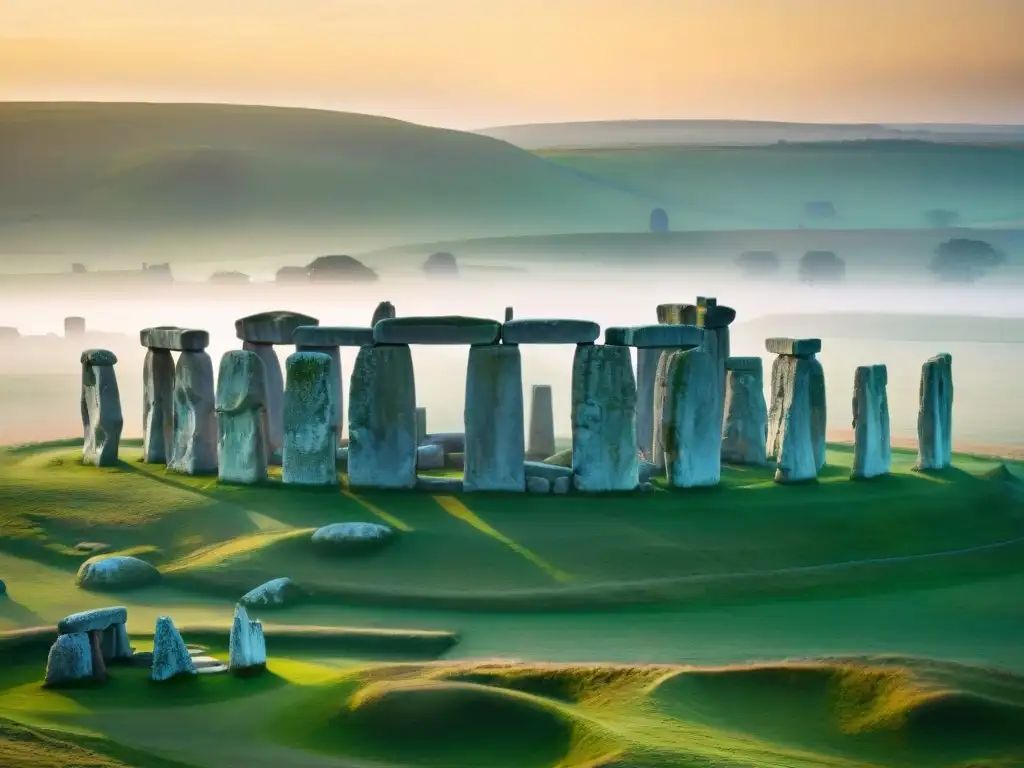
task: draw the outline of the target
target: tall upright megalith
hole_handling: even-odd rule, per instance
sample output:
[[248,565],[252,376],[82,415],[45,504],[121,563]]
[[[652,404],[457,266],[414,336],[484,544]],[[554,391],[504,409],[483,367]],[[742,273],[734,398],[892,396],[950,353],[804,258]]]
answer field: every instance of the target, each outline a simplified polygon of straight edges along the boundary
[[721,475],[721,421],[719,417],[718,362],[713,356],[699,349],[671,353],[668,357],[665,396],[662,413],[662,434],[667,479],[670,485],[683,488],[718,485]]
[[763,363],[761,357],[730,357],[726,359],[726,381],[721,450],[722,461],[730,464],[760,466],[765,465],[768,424],[768,413],[764,394]]
[[572,462],[576,489],[587,492],[626,491],[635,489],[638,484],[638,454],[636,444],[636,387],[630,352],[628,346],[587,344],[577,345],[574,358],[572,376],[572,435],[573,443]]
[[284,442],[282,454],[282,481],[286,484],[317,486],[337,485],[336,461],[338,440],[332,414],[331,356],[316,352],[295,352],[286,359],[287,378],[284,396]]
[[677,350],[664,350],[660,348],[642,348],[637,350],[637,371],[636,375],[637,385],[637,444],[644,457],[650,461],[653,457],[655,429],[655,391],[657,379],[657,371],[662,352],[667,351],[671,353]]
[[541,461],[555,454],[555,438],[552,389],[550,385],[533,385],[531,391],[530,411],[528,432],[527,459],[535,461]]
[[888,474],[891,466],[891,446],[889,413],[887,395],[887,369],[885,365],[859,366],[855,371],[853,400],[854,456],[851,476],[856,479],[865,479]]
[[166,464],[171,456],[173,443],[174,386],[175,365],[171,351],[204,351],[209,345],[209,336],[206,331],[180,328],[174,325],[141,329],[140,334],[140,344],[147,349],[143,370],[143,461],[149,463]]
[[117,464],[120,438],[123,426],[123,417],[117,380],[114,368],[118,359],[112,351],[91,348],[82,352],[80,359],[82,367],[82,380],[80,404],[84,435],[82,463],[101,467],[112,466]]
[[216,411],[218,419],[218,472],[220,481],[241,484],[255,484],[267,480],[266,401],[265,365],[257,354],[244,350],[233,350],[225,353],[220,362],[216,386]]
[[[767,446],[767,455],[776,462],[775,482],[792,483],[814,480],[823,461],[819,465],[819,443],[821,454],[824,449],[824,436],[818,431],[825,418],[819,413],[815,416],[815,400],[820,396],[823,400],[824,384],[820,363],[814,358],[821,348],[821,339],[801,339],[771,338],[766,340],[766,350],[778,355],[773,363]],[[818,402],[816,407],[823,408],[823,403]]]
[[259,313],[238,319],[235,323],[236,337],[243,342],[243,349],[258,354],[264,363],[267,389],[268,457],[272,462],[281,450],[283,443],[283,406],[284,378],[279,359],[273,346],[292,345],[294,333],[299,327],[320,325],[318,319],[300,313],[282,310]]
[[463,487],[466,492],[481,491],[524,492],[525,488],[524,462],[525,458],[521,356],[519,346],[514,344],[471,345],[468,359],[464,416],[465,428],[465,461]]
[[182,351],[179,355],[175,370],[172,452],[167,464],[169,470],[188,475],[213,474],[217,472],[217,436],[218,428],[215,407],[214,377],[212,360],[205,351]]
[[348,416],[349,430],[348,474],[351,486],[389,488],[413,488],[416,483],[416,408],[414,370],[409,345],[362,346],[357,355],[350,381]]
[[944,469],[952,464],[952,409],[954,392],[952,376],[952,356],[945,353],[931,358],[923,364],[919,392],[918,437],[919,448],[917,469],[923,471]]
[[396,310],[394,305],[389,301],[381,301],[377,306],[372,314],[370,326],[373,327],[381,320],[386,319],[391,319],[396,317]]

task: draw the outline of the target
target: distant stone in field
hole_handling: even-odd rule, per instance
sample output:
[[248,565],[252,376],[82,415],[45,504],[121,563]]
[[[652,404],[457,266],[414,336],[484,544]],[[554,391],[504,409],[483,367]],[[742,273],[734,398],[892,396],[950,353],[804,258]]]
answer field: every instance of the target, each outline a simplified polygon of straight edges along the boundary
[[568,319],[507,319],[502,328],[502,339],[507,344],[583,344],[592,343],[600,336],[600,326],[592,321]]
[[536,476],[526,477],[526,492],[533,494],[548,494],[551,490],[551,482],[547,478]]
[[774,360],[772,371],[772,390],[769,419],[767,455],[776,461],[775,481],[782,483],[792,483],[814,480],[817,476],[817,464],[814,445],[814,430],[812,412],[812,379],[817,360],[786,355],[781,355]]
[[217,472],[217,417],[215,411],[214,375],[212,361],[206,352],[183,351],[179,355],[175,371],[174,406],[172,452],[167,465],[168,470],[187,475],[213,474]]
[[53,688],[75,683],[80,681],[93,679],[92,650],[89,637],[84,631],[70,634],[60,634],[49,650],[43,687]]
[[458,275],[459,271],[456,259],[453,254],[446,252],[435,252],[428,257],[422,267],[425,274],[429,277],[453,277]]
[[260,356],[245,350],[232,350],[225,353],[221,359],[217,380],[216,407],[218,426],[218,472],[220,481],[244,484],[254,484],[267,480],[266,389],[265,368]]
[[[417,446],[422,446],[427,437],[427,409],[424,407],[416,407],[416,422],[417,426],[416,435]],[[444,451],[442,446],[442,456]]]
[[244,606],[236,605],[229,641],[229,671],[235,674],[244,676],[261,673],[266,668],[266,646],[262,624],[258,621],[251,621]]
[[811,357],[821,352],[822,346],[821,339],[799,339],[777,337],[766,339],[765,344],[767,351],[771,354],[801,357]]
[[292,345],[295,331],[302,326],[314,326],[319,325],[319,319],[293,311],[272,311],[252,315],[238,319],[235,323],[236,337],[242,341],[258,344],[281,345]]
[[763,362],[760,357],[730,357],[725,361],[726,380],[722,437],[722,461],[732,464],[760,466],[765,464],[768,426],[768,414],[764,395]]
[[433,444],[441,446],[446,454],[459,453],[464,453],[465,449],[465,432],[446,432],[444,433],[427,433],[425,437],[419,444]]
[[392,318],[396,317],[396,310],[394,305],[388,301],[383,301],[378,304],[372,316],[370,327],[373,328],[380,320]]
[[[254,343],[245,341],[242,348],[257,355],[264,364],[264,371],[266,391],[266,435],[268,463],[272,464],[279,463],[280,453],[283,446],[283,417],[284,377],[279,358],[272,345]],[[276,454],[279,460],[273,459]]]
[[555,442],[552,391],[550,385],[533,385],[531,395],[528,440],[526,452],[526,457],[531,460],[541,461],[555,453]]
[[64,337],[67,339],[85,336],[86,331],[86,321],[84,317],[72,316],[64,317]]
[[417,457],[416,459],[417,469],[426,471],[443,469],[445,465],[445,453],[442,446],[434,444],[423,445],[418,446],[416,452]]
[[81,356],[82,372],[81,398],[80,402],[84,433],[82,463],[101,467],[114,466],[118,459],[119,443],[123,426],[123,418],[117,380],[114,368],[117,359],[113,352],[93,349],[84,351]]
[[168,326],[159,326],[140,330],[140,342],[142,346],[152,350],[155,349],[171,351],[204,351],[209,345],[209,334],[206,330],[190,329]]
[[670,348],[674,350],[695,348],[704,344],[705,330],[694,325],[656,324],[632,327],[610,327],[605,330],[605,344],[635,347],[639,349],[654,349]]
[[80,566],[76,576],[76,585],[84,589],[95,591],[112,591],[132,589],[153,585],[160,580],[160,572],[152,565],[136,557],[124,555],[99,555],[88,559]]
[[826,438],[827,416],[826,386],[823,366],[819,360],[812,358],[807,366],[810,374],[809,384],[810,390],[811,425],[811,435],[816,471],[820,471],[826,465]]
[[240,598],[239,603],[247,607],[278,607],[293,603],[298,598],[304,597],[304,591],[289,578],[283,577],[270,580],[248,592]]
[[414,371],[409,347],[404,345],[360,348],[352,373],[349,397],[349,449],[348,470],[350,485],[389,488],[413,488],[416,484],[416,408]]
[[638,461],[636,445],[636,387],[630,352],[627,347],[602,345],[579,345],[575,352],[572,380],[572,431],[573,437],[572,460],[575,479],[573,484],[581,491],[618,491],[635,489],[638,483]]
[[929,359],[923,364],[919,393],[918,437],[919,447],[917,469],[923,471],[944,469],[952,464],[951,436],[952,420],[952,410],[954,391],[952,376],[952,357],[948,354],[941,354]]
[[153,681],[164,681],[181,676],[196,676],[196,669],[193,663],[192,658],[185,643],[170,617],[162,616],[157,619],[154,635],[151,677]]
[[853,404],[854,456],[851,477],[856,478],[869,478],[888,474],[891,466],[891,446],[889,413],[887,395],[887,369],[885,365],[859,366],[855,373]]
[[523,465],[525,458],[521,358],[518,345],[473,345],[469,351],[465,396],[465,465],[463,482],[465,492],[490,491],[523,492],[525,488]]
[[718,417],[719,407],[717,360],[699,349],[672,353],[668,363],[665,398],[662,416],[662,431],[665,455],[666,477],[671,486],[685,488],[716,485],[720,482],[721,468],[721,421]]
[[148,349],[144,360],[143,383],[143,461],[147,463],[166,464],[172,452],[173,439],[174,387],[175,364],[170,351],[163,349]]
[[573,473],[571,466],[571,455],[568,466],[562,466],[543,462],[531,461],[524,461],[524,474],[527,479],[531,477],[538,477],[546,479],[550,482],[553,482],[562,476],[571,480]]
[[286,484],[317,486],[337,485],[336,454],[338,443],[336,428],[332,422],[331,359],[328,355],[312,352],[296,352],[286,359],[287,381],[285,392],[284,415],[285,433],[282,460],[282,481]]
[[341,551],[361,551],[375,548],[391,542],[395,535],[394,530],[388,526],[378,523],[358,522],[331,523],[318,529],[312,534],[311,540],[315,545]]
[[462,345],[493,344],[499,341],[503,324],[489,319],[458,316],[425,316],[382,319],[374,327],[374,339],[377,344],[407,345],[412,344],[437,345]]

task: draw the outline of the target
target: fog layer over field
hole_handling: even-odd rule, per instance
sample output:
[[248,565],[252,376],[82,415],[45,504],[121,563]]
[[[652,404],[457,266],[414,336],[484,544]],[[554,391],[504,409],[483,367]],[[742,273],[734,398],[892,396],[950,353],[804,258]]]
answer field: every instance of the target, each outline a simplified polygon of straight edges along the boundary
[[[0,326],[17,326],[23,338],[0,345],[0,444],[80,435],[78,356],[84,346],[113,348],[121,360],[117,368],[127,437],[141,434],[141,374],[144,351],[138,344],[138,330],[158,324],[208,329],[215,368],[223,352],[241,347],[234,334],[234,319],[255,312],[280,309],[299,311],[318,317],[323,325],[367,325],[378,301],[392,300],[399,315],[458,314],[502,319],[505,306],[514,306],[516,317],[589,318],[605,326],[655,323],[655,305],[670,302],[692,302],[697,295],[714,296],[739,310],[732,337],[732,354],[763,356],[768,372],[770,365],[756,317],[798,313],[872,312],[1024,318],[1020,287],[926,287],[848,285],[833,287],[742,282],[731,276],[650,269],[596,272],[551,269],[526,275],[429,280],[420,275],[384,275],[379,282],[361,285],[290,285],[262,283],[232,287],[185,283],[139,286],[114,285],[62,291],[42,290],[6,295],[0,302]],[[954,439],[964,442],[1024,445],[1024,410],[1019,403],[1024,375],[1024,344],[987,342],[984,337],[950,342],[899,339],[842,339],[823,332],[824,348],[821,357],[827,375],[829,428],[838,434],[850,430],[853,375],[857,365],[883,363],[889,366],[889,400],[894,438],[915,436],[920,364],[941,351],[953,354],[955,391]],[[461,430],[467,353],[466,347],[414,347],[418,403],[427,407],[429,431]],[[550,383],[555,389],[556,429],[561,436],[569,436],[572,346],[523,346],[523,376],[527,408],[532,384]],[[85,316],[89,333],[123,334],[62,341],[64,316]],[[342,349],[346,407],[355,349]],[[282,363],[293,348],[278,348]]]

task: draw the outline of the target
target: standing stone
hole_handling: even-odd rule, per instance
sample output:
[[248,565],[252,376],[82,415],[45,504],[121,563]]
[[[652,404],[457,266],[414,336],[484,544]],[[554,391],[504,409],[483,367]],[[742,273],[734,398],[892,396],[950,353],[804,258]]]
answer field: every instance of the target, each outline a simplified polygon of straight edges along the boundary
[[721,422],[719,418],[718,361],[710,354],[697,349],[672,353],[668,358],[665,397],[662,414],[662,430],[667,480],[671,486],[683,488],[718,485],[721,474]]
[[424,407],[416,407],[416,421],[417,429],[416,434],[417,446],[422,445],[428,433],[427,430],[427,409]]
[[212,474],[217,472],[217,418],[215,410],[214,378],[212,360],[205,351],[182,351],[179,356],[175,372],[172,454],[167,465],[169,470],[188,475]]
[[273,345],[243,341],[242,350],[255,353],[264,362],[264,370],[267,400],[266,411],[267,433],[267,450],[268,462],[272,460],[273,455],[281,451],[283,444],[284,423],[283,419],[284,377],[279,359]]
[[173,430],[174,376],[175,364],[170,351],[163,349],[148,349],[144,361],[143,384],[143,461],[147,463],[166,464],[171,453]]
[[254,484],[267,480],[266,400],[265,366],[259,356],[252,352],[243,350],[231,350],[221,357],[217,381],[216,408],[218,419],[218,478],[225,483]]
[[521,354],[518,345],[471,345],[468,359],[464,415],[466,444],[463,491],[500,491],[521,492],[525,490],[524,462],[525,458],[521,361]]
[[265,638],[261,622],[250,620],[244,606],[238,603],[235,610],[229,641],[229,669],[233,674],[246,675],[262,672],[266,665],[266,653]]
[[117,463],[120,438],[123,426],[123,420],[118,387],[114,366],[118,360],[113,352],[105,350],[86,350],[81,354],[82,374],[82,384],[80,405],[84,431],[83,455],[82,462],[100,467],[112,466]]
[[721,453],[723,461],[731,464],[761,466],[765,464],[768,423],[767,407],[764,396],[763,363],[760,357],[729,357],[726,362],[726,383]]
[[890,423],[887,396],[887,369],[885,365],[859,366],[855,373],[853,402],[854,456],[851,477],[856,478],[869,478],[889,474],[891,464]]
[[662,430],[662,417],[666,395],[668,380],[668,366],[671,355],[677,350],[661,350],[658,356],[655,372],[655,382],[652,403],[653,416],[652,435],[652,447],[649,461],[659,470],[665,468],[664,445]]
[[163,616],[157,618],[153,644],[153,655],[151,671],[151,680],[156,681],[165,681],[178,676],[185,675],[193,676],[197,674],[196,669],[188,649],[180,634],[174,625],[170,617]]
[[372,316],[371,323],[370,322],[371,328],[377,324],[380,320],[389,319],[396,317],[396,310],[393,304],[388,301],[383,301],[378,304]]
[[331,383],[332,363],[329,355],[313,352],[295,352],[286,360],[287,378],[284,400],[284,444],[282,458],[282,481],[287,484],[323,486],[337,484],[336,458],[338,439],[332,416],[332,400]]
[[504,322],[511,322],[514,318],[514,308],[510,306],[505,308],[504,317]]
[[331,368],[329,376],[331,403],[331,422],[334,426],[339,442],[343,431],[344,420],[343,402],[342,369],[340,348],[336,346],[315,346],[297,345],[296,350],[302,352],[314,352],[327,355],[331,361]]
[[655,417],[655,392],[658,364],[662,352],[667,350],[659,348],[638,348],[637,353],[637,437],[638,447],[646,459],[650,460],[654,451]]
[[820,361],[815,358],[807,360],[810,377],[810,396],[811,418],[812,442],[816,471],[820,471],[826,465],[826,436],[827,418],[826,385],[823,367]]
[[813,480],[817,475],[813,433],[811,396],[813,370],[817,361],[809,358],[781,355],[773,362],[772,379],[772,400],[769,413],[768,454],[776,460],[775,482],[792,483]]
[[527,458],[532,461],[542,461],[556,452],[554,426],[552,388],[548,385],[533,385],[532,389],[529,426],[529,437],[527,451]]
[[349,398],[349,435],[348,472],[351,485],[384,488],[413,488],[416,483],[416,416],[414,372],[410,349],[407,345],[363,347],[358,352],[351,378]]
[[127,633],[126,626],[122,621],[111,625],[102,632],[101,644],[103,659],[110,661],[130,660],[134,654],[134,650],[131,646],[129,637]]
[[92,678],[93,673],[92,660],[92,651],[89,637],[86,631],[59,635],[49,650],[43,687],[56,687]]
[[951,435],[952,421],[952,408],[954,392],[952,377],[952,359],[950,354],[939,354],[923,364],[919,393],[918,437],[919,447],[917,469],[923,471],[943,469],[952,465]]
[[590,344],[577,346],[574,358],[572,385],[572,429],[573,441],[572,458],[576,489],[582,491],[631,491],[638,486],[638,460],[636,444],[636,386],[629,347]]

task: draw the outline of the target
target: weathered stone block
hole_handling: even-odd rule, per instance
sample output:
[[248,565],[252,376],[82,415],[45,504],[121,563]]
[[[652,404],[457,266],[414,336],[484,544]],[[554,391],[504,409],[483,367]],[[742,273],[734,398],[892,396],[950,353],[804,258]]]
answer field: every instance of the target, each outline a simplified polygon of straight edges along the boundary
[[574,356],[572,386],[572,427],[573,437],[572,460],[576,487],[583,491],[619,491],[635,489],[638,483],[638,458],[636,444],[636,386],[629,349],[621,346],[593,345],[579,345]]
[[170,617],[162,616],[157,619],[154,636],[151,675],[152,681],[165,681],[183,675],[194,676],[197,672],[191,656],[185,643]]
[[342,366],[339,346],[320,347],[299,345],[296,351],[307,352],[314,352],[327,355],[331,360],[331,370],[329,375],[331,392],[331,420],[337,436],[340,442],[343,433],[344,417],[344,408],[342,378]]
[[502,340],[507,344],[579,344],[592,343],[600,336],[600,326],[592,321],[567,319],[521,319],[507,321],[502,327]]
[[213,474],[217,472],[217,440],[218,428],[215,410],[214,378],[212,360],[206,352],[180,352],[175,371],[172,454],[168,461],[167,468],[172,471],[188,475]]
[[732,464],[760,466],[766,463],[768,416],[764,394],[763,365],[761,357],[745,358],[728,358],[726,362],[726,380],[721,452],[723,462]]
[[378,304],[372,316],[371,323],[371,328],[375,326],[380,320],[392,318],[396,317],[396,310],[394,305],[388,301],[383,301]]
[[409,346],[360,347],[352,373],[349,396],[349,449],[348,470],[350,485],[387,488],[413,488],[416,484],[416,408],[414,370]]
[[809,375],[811,418],[811,434],[816,470],[820,471],[826,464],[826,445],[827,413],[826,384],[823,366],[818,359],[810,359],[808,367]]
[[92,652],[89,636],[83,632],[60,635],[51,647],[48,655],[44,683],[44,687],[57,687],[93,678]]
[[87,633],[93,631],[103,630],[115,624],[125,624],[127,620],[127,608],[119,606],[109,607],[89,610],[69,615],[58,622],[57,627],[58,634]]
[[206,330],[186,329],[169,326],[159,326],[140,330],[140,342],[143,347],[172,351],[204,351],[209,345],[209,334]]
[[758,374],[763,379],[763,358],[751,356],[749,357],[727,357],[725,360],[725,367],[727,371],[741,372]]
[[465,492],[484,491],[525,491],[523,464],[525,457],[521,363],[521,354],[517,346],[496,344],[489,346],[472,346],[469,353],[467,372],[464,419],[466,431],[465,466],[463,482]]
[[526,477],[526,492],[533,494],[547,494],[551,492],[551,482],[546,478],[535,476]]
[[261,623],[257,621],[251,621],[244,606],[236,605],[231,632],[229,638],[229,670],[235,674],[246,675],[260,672],[266,665],[266,653],[265,638]]
[[943,469],[952,465],[952,410],[954,391],[952,376],[952,359],[950,354],[939,354],[923,364],[919,393],[918,437],[919,447],[917,469],[924,471]]
[[358,347],[374,344],[373,329],[370,327],[337,327],[312,325],[314,326],[303,326],[296,329],[293,336],[293,343],[299,347]]
[[814,360],[791,356],[779,356],[774,360],[772,372],[772,392],[770,409],[767,454],[776,460],[775,482],[792,483],[814,480],[817,476],[817,465],[814,445],[812,417],[812,381]]
[[723,328],[732,324],[736,316],[736,310],[725,305],[689,304],[664,304],[657,307],[658,323],[672,324],[693,325],[706,328]]
[[644,457],[648,459],[653,455],[654,427],[654,393],[658,361],[663,350],[662,348],[639,348],[637,352],[637,409],[636,425],[638,447]]
[[683,488],[718,485],[721,473],[721,421],[719,417],[718,371],[716,359],[699,349],[672,353],[668,360],[662,431],[667,480],[671,486]]
[[703,344],[705,333],[703,329],[693,325],[678,325],[661,324],[633,327],[612,327],[605,329],[605,344],[627,346],[639,348],[671,348],[675,350],[696,348]]
[[288,311],[272,311],[252,315],[236,320],[235,327],[237,339],[256,344],[293,345],[293,336],[298,327],[319,325],[319,319],[299,313]]
[[415,344],[438,345],[487,345],[496,343],[501,337],[502,324],[494,320],[457,316],[429,316],[421,317],[388,318],[380,321],[374,326],[374,339],[377,344],[389,344],[402,345]]
[[314,352],[295,352],[286,360],[287,380],[284,398],[284,443],[282,457],[282,481],[287,484],[322,486],[336,485],[338,481],[335,463],[338,440],[336,428],[332,422],[331,359],[328,355]]
[[218,472],[220,481],[243,484],[254,484],[267,480],[266,392],[265,367],[259,356],[252,352],[243,350],[233,350],[224,354],[220,362],[216,394],[216,410],[218,417]]
[[891,450],[890,427],[887,393],[887,369],[885,365],[859,366],[855,373],[853,402],[854,456],[851,477],[856,478],[869,478],[888,474],[891,466]]
[[[422,445],[426,439],[428,434],[427,429],[427,409],[424,407],[416,407],[416,419],[417,429],[416,434],[417,446]],[[444,452],[442,447],[442,456]]]
[[170,351],[163,349],[148,349],[144,361],[143,384],[143,461],[148,463],[165,464],[172,452],[173,438],[174,388],[174,376],[175,364]]
[[243,342],[243,351],[253,352],[263,361],[266,390],[266,403],[265,428],[268,462],[275,463],[272,457],[276,454],[279,462],[280,452],[283,445],[284,421],[283,411],[284,393],[284,376],[279,358],[271,344]]
[[114,466],[118,460],[119,443],[123,426],[123,420],[118,385],[114,366],[117,357],[111,352],[104,350],[88,350],[82,354],[82,383],[80,404],[84,435],[82,463],[99,467]]
[[424,471],[436,470],[443,469],[445,464],[445,453],[442,446],[433,444],[422,445],[417,447],[417,469]]
[[766,351],[773,354],[802,357],[809,357],[820,353],[822,348],[821,339],[797,339],[776,337],[765,339]]
[[533,385],[531,397],[527,451],[527,459],[541,461],[556,452],[555,439],[552,391],[550,385]]

